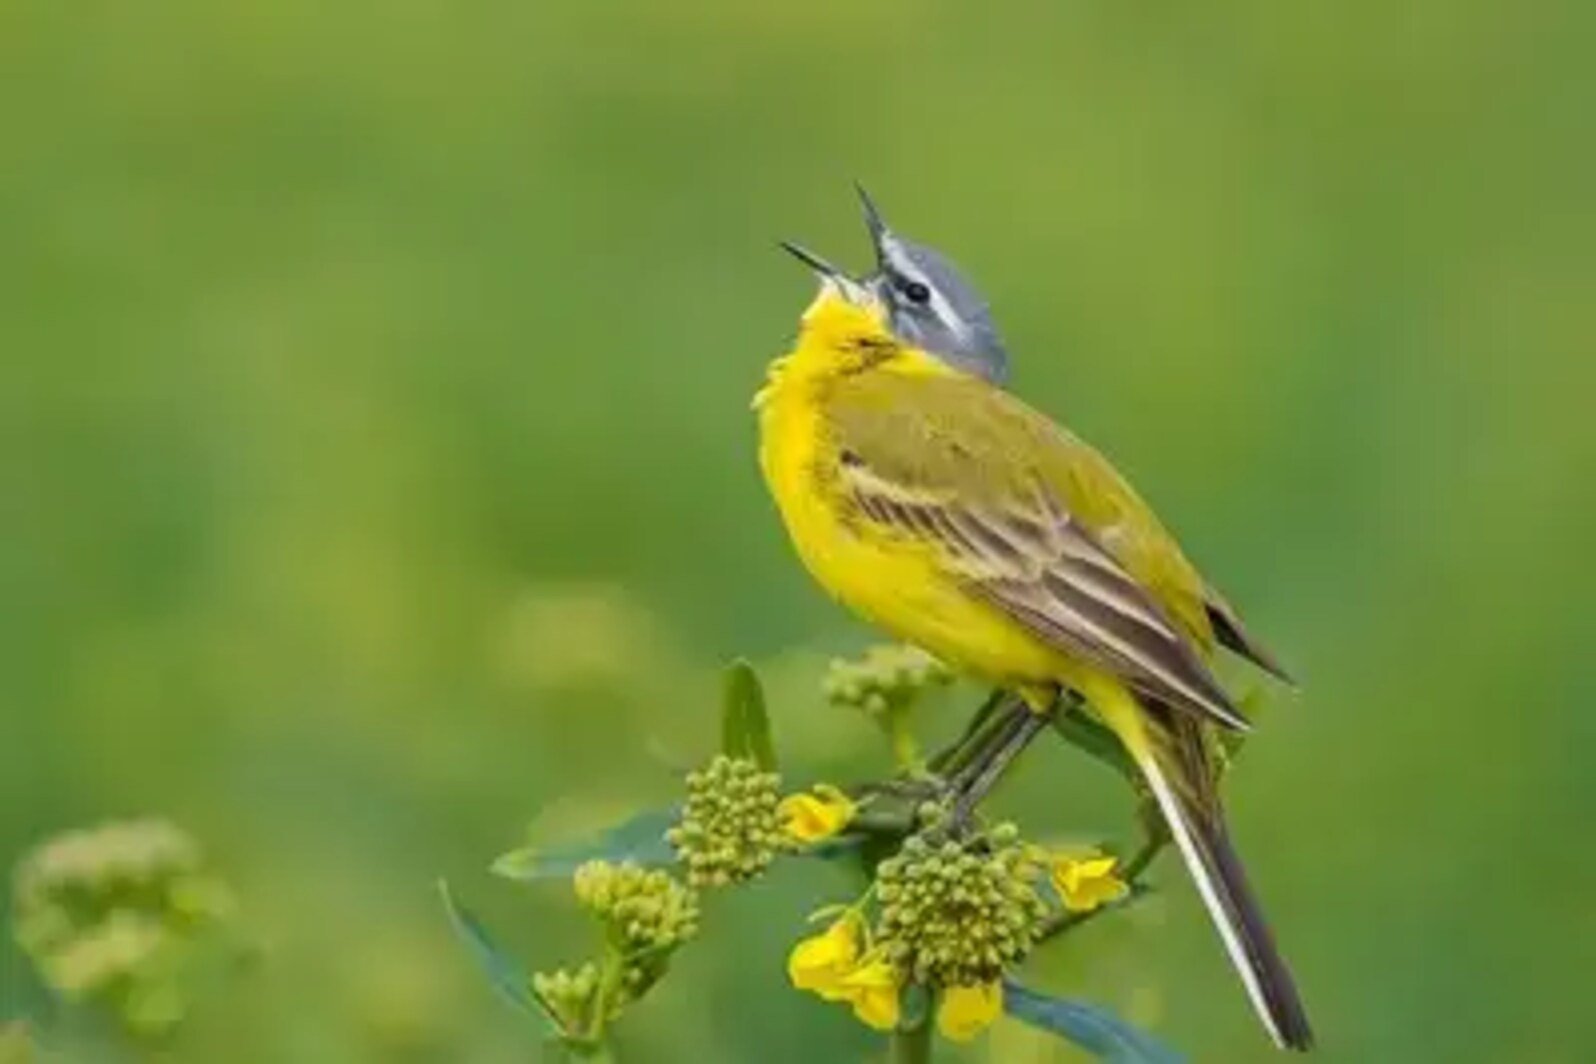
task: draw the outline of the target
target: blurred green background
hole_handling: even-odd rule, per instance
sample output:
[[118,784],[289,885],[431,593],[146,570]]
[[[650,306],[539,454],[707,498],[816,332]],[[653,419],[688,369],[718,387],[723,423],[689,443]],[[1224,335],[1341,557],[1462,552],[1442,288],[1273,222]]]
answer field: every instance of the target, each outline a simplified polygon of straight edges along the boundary
[[[1110,452],[1307,684],[1277,702],[1230,786],[1235,830],[1313,1011],[1328,1061],[1588,1060],[1594,783],[1590,582],[1578,563],[1596,536],[1596,429],[1591,422],[1596,291],[1591,5],[1547,3],[889,4],[279,2],[115,4],[12,0],[0,21],[0,864],[60,829],[136,813],[164,814],[197,834],[236,889],[263,963],[204,1003],[172,1060],[501,1061],[536,1058],[534,1041],[451,940],[431,886],[441,874],[531,958],[574,958],[586,941],[563,894],[494,881],[484,865],[527,832],[570,833],[673,794],[673,768],[711,749],[718,663],[745,653],[767,672],[786,761],[802,774],[846,780],[882,763],[868,726],[818,698],[823,661],[869,640],[797,568],[757,479],[748,399],[810,294],[810,279],[772,248],[785,235],[861,267],[868,256],[848,181],[864,179],[903,231],[949,249],[989,291],[1017,362],[1016,389]],[[845,887],[829,869],[803,867],[721,902],[672,979],[626,1022],[627,1060],[795,1062],[860,1059],[875,1045],[844,1013],[786,990],[781,962],[808,906]],[[1036,983],[1112,1005],[1203,1061],[1271,1058],[1195,898],[1166,857],[1159,901],[1096,925],[1035,967]],[[1130,803],[1103,772],[1062,750],[1039,755],[1000,802],[1037,832],[1125,833]],[[49,1038],[52,1011],[10,942],[0,946],[0,1018],[31,1015]],[[968,1060],[1064,1061],[1070,1052],[1004,1025]],[[963,706],[950,702],[927,728],[947,732]]]

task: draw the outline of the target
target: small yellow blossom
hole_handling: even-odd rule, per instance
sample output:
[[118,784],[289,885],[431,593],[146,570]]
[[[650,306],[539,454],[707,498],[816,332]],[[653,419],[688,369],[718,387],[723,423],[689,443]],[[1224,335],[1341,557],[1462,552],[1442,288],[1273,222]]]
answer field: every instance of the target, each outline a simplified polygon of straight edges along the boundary
[[1057,856],[1051,863],[1051,881],[1065,908],[1070,911],[1080,913],[1089,912],[1105,904],[1120,900],[1129,893],[1129,886],[1116,874],[1117,858],[1094,853],[1087,856]]
[[1003,992],[1001,982],[995,980],[988,983],[970,986],[951,986],[943,991],[937,1014],[938,1029],[948,1039],[959,1042],[967,1042],[979,1035],[1001,1015],[1003,1007]]
[[901,978],[896,968],[878,951],[861,952],[863,925],[858,912],[848,912],[821,933],[797,944],[789,955],[788,976],[796,988],[812,992],[824,1000],[849,1004],[860,1021],[879,1030],[891,1030],[898,1022]]
[[857,804],[843,792],[832,786],[821,784],[809,791],[797,793],[784,798],[776,809],[788,836],[800,843],[811,844],[833,837],[848,827],[857,812]]
[[843,987],[848,993],[847,1000],[851,1003],[855,1017],[863,1023],[877,1030],[890,1032],[899,1022],[901,980],[896,968],[889,962],[878,955],[872,959],[866,959],[843,979]]
[[851,992],[844,987],[844,981],[855,969],[859,960],[861,927],[858,914],[850,912],[836,921],[822,933],[799,942],[790,953],[788,963],[789,978],[797,989],[810,991],[829,1001],[849,1000]]

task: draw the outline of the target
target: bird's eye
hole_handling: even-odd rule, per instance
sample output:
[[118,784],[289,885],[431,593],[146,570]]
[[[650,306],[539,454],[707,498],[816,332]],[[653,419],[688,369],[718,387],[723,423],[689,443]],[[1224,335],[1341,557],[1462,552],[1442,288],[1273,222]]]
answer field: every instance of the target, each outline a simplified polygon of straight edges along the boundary
[[916,304],[925,304],[930,301],[931,293],[928,286],[918,281],[909,281],[902,285],[901,289],[906,298]]

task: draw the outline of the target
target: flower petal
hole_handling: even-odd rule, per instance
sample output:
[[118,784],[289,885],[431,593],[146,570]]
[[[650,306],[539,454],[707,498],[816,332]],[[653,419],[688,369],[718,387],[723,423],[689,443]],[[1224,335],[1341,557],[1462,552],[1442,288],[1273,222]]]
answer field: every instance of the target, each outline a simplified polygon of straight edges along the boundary
[[839,1000],[846,995],[840,989],[840,981],[855,968],[859,955],[859,930],[857,914],[847,913],[820,934],[801,941],[795,945],[788,958],[788,973],[791,981],[797,989],[812,991],[830,1000]]
[[778,814],[789,836],[801,843],[814,843],[834,836],[846,828],[856,814],[857,806],[846,794],[834,787],[819,784],[812,791],[793,794],[783,799],[778,806]]
[[948,1039],[959,1042],[967,1042],[979,1035],[1001,1015],[1003,1006],[1002,985],[997,980],[986,984],[948,987],[943,991],[937,1014],[938,1029]]
[[856,1018],[874,1029],[886,1031],[895,1028],[900,1016],[900,979],[896,968],[882,958],[865,962],[844,978],[842,985],[848,992]]
[[1124,897],[1129,891],[1128,885],[1116,874],[1117,858],[1094,853],[1084,857],[1066,856],[1056,857],[1052,863],[1051,880],[1065,908],[1073,912],[1087,912]]

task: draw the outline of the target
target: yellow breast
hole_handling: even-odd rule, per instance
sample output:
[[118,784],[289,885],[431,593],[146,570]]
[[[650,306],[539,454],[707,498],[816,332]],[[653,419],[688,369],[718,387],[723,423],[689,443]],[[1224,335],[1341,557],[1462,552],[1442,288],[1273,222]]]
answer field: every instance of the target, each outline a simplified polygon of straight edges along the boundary
[[974,596],[934,565],[929,548],[857,520],[847,499],[838,492],[839,454],[823,423],[822,385],[795,366],[778,364],[759,399],[761,469],[797,552],[814,579],[845,606],[895,637],[916,644],[961,669],[1002,683],[1064,679],[1075,667],[999,611]]

